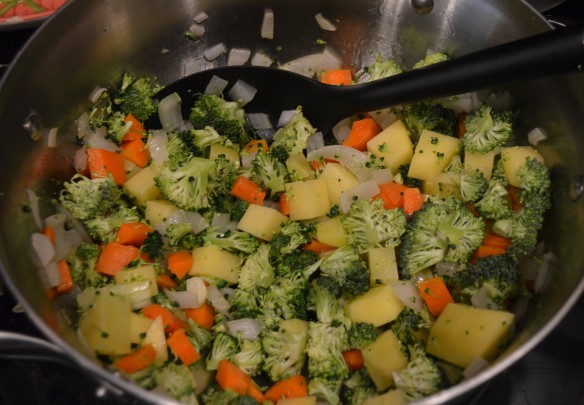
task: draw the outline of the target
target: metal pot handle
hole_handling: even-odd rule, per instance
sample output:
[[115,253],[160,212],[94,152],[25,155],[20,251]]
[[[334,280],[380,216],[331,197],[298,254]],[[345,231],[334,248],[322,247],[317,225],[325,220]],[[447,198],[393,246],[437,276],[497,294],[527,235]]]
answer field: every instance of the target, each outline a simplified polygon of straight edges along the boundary
[[68,366],[75,366],[65,352],[59,347],[45,340],[18,333],[4,331],[0,331],[0,358],[5,359],[32,361],[40,361],[57,363]]

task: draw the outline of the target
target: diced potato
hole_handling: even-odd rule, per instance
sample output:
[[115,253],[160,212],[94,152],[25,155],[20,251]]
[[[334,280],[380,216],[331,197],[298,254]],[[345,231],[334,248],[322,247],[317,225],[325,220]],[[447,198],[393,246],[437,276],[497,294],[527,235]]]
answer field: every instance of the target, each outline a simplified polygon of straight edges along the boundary
[[344,246],[348,244],[347,238],[347,234],[341,222],[341,217],[337,216],[317,223],[316,226],[316,239],[321,242],[331,246],[338,247]]
[[480,357],[490,362],[499,352],[509,338],[514,326],[514,316],[511,312],[482,309],[462,304],[454,303],[448,305],[443,311],[430,330],[430,335],[426,347],[427,352],[441,359],[445,360],[463,368],[468,366],[471,362]]
[[316,405],[317,403],[317,398],[314,396],[308,396],[304,397],[286,398],[284,397],[277,402],[277,405]]
[[461,143],[459,139],[449,136],[444,135],[431,131],[423,130],[421,134],[412,159],[408,173],[408,177],[424,180],[433,180],[437,175],[441,173],[451,160],[453,156],[460,154],[460,147]]
[[402,405],[407,403],[406,397],[402,390],[398,389],[393,389],[383,394],[369,399],[365,401],[362,405]]
[[159,173],[152,166],[147,166],[139,171],[129,179],[126,182],[123,187],[135,200],[136,205],[139,207],[143,207],[147,200],[159,200],[163,198],[159,189],[156,185],[154,179]]
[[165,200],[149,200],[145,202],[145,218],[151,226],[154,226],[161,222],[168,216],[179,209],[172,202]]
[[432,180],[427,180],[423,182],[423,190],[425,194],[442,197],[455,196],[460,199],[460,174],[449,172],[443,172],[434,177]]
[[393,281],[397,281],[399,278],[396,257],[394,247],[375,247],[368,250],[368,263],[370,271],[370,284],[373,288],[375,286],[386,285]]
[[299,153],[297,154],[291,154],[285,163],[287,169],[290,175],[293,180],[298,180],[313,179],[315,176],[315,174],[303,153]]
[[156,352],[156,361],[162,363],[168,361],[168,352],[165,333],[164,328],[164,324],[161,316],[158,316],[152,323],[150,327],[147,331],[142,345],[152,344]]
[[130,269],[123,270],[118,272],[114,276],[116,283],[120,284],[133,282],[138,281],[148,281],[150,286],[150,292],[151,296],[158,294],[158,287],[156,281],[156,271],[152,265],[144,265],[139,267]]
[[219,143],[215,143],[210,146],[209,151],[209,159],[213,160],[217,159],[220,155],[224,155],[227,160],[231,162],[235,162],[239,167],[240,159],[239,152],[236,148],[224,146]]
[[397,120],[368,142],[367,147],[368,151],[377,157],[383,162],[384,166],[391,169],[392,173],[396,173],[401,165],[408,164],[412,159],[414,147],[403,121]]
[[287,201],[289,205],[289,215],[291,220],[303,220],[316,218],[327,214],[330,210],[331,204],[326,181],[318,178],[313,180],[301,181],[288,183],[284,186],[286,187]]
[[131,352],[131,345],[132,341],[130,331],[130,323],[128,320],[132,313],[130,301],[123,297],[106,293],[98,295],[93,306],[82,315],[79,324],[79,330],[87,343],[91,349],[100,354],[109,355],[123,355]]
[[237,225],[237,228],[266,241],[270,241],[280,228],[281,224],[288,219],[285,215],[274,209],[256,204],[250,204],[241,219]]
[[332,204],[339,204],[341,195],[344,192],[359,183],[354,174],[346,168],[341,163],[327,163],[319,177],[326,182],[331,205]]
[[390,329],[378,336],[375,342],[363,348],[362,353],[364,360],[365,366],[370,376],[377,387],[378,391],[382,391],[390,387],[393,383],[393,372],[401,370],[407,366],[407,360],[401,349],[401,344],[395,335]]
[[153,322],[153,320],[148,318],[132,312],[129,319],[130,327],[130,339],[132,344],[140,344],[145,337],[148,330]]
[[226,251],[215,245],[199,247],[193,249],[192,258],[193,256],[193,264],[188,273],[193,276],[209,276],[222,279],[226,281],[230,284],[234,284],[238,281],[241,264],[241,259],[237,256]]
[[390,286],[381,286],[379,287],[374,287],[362,295],[355,298],[345,305],[344,311],[348,318],[353,322],[366,322],[371,323],[376,326],[381,326],[394,320],[399,314],[405,305],[401,301],[395,294],[393,290]]
[[485,176],[487,180],[490,180],[492,173],[494,164],[495,152],[493,151],[484,154],[465,151],[464,156],[464,169],[469,172],[479,169]]
[[520,182],[517,176],[518,169],[524,165],[527,158],[534,159],[544,164],[544,158],[533,148],[529,146],[517,146],[511,147],[501,148],[501,158],[503,166],[507,179],[512,186],[519,187],[521,186]]
[[308,322],[300,319],[292,318],[294,319],[289,319],[281,322],[280,327],[283,331],[287,331],[293,333],[304,334],[308,335]]

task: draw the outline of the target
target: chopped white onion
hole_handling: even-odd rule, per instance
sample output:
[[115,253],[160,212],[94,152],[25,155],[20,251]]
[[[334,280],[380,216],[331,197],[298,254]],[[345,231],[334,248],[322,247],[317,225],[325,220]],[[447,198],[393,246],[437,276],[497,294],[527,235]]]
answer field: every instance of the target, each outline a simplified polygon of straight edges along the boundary
[[54,247],[55,251],[55,260],[59,261],[66,257],[70,251],[81,243],[81,238],[76,230],[68,231],[65,228],[65,223],[67,219],[66,215],[62,214],[55,214],[46,218],[45,221],[46,226],[50,227],[54,230],[55,236],[55,243]]
[[265,8],[261,28],[261,37],[267,39],[274,39],[274,12],[269,8]]
[[394,292],[400,299],[404,305],[416,311],[421,311],[423,308],[423,300],[420,294],[419,290],[416,285],[409,281],[396,281],[391,283],[390,284]]
[[534,293],[540,293],[545,290],[550,281],[551,277],[552,269],[551,262],[555,256],[550,252],[543,254],[542,261],[539,266],[537,271],[537,275],[534,282]]
[[175,291],[167,289],[163,289],[165,294],[171,301],[176,303],[181,309],[195,308],[199,308],[202,303],[197,295],[195,291],[186,290],[184,291]]
[[388,183],[393,181],[393,175],[390,168],[385,169],[373,170],[371,173],[371,179],[378,185]]
[[259,66],[268,67],[274,62],[272,58],[261,52],[256,52],[252,58],[251,61],[251,65],[255,66]]
[[217,44],[212,46],[206,49],[203,53],[205,59],[209,61],[213,61],[214,60],[227,51],[226,47],[223,43],[219,43]]
[[240,79],[232,86],[232,87],[227,93],[230,99],[237,102],[240,106],[244,106],[250,102],[255,96],[257,89],[246,82]]
[[44,267],[48,265],[52,261],[55,256],[55,250],[53,245],[50,239],[46,235],[37,232],[32,234],[30,238],[31,244],[32,249],[34,254],[33,259],[39,266]]
[[197,23],[201,23],[208,19],[208,16],[206,12],[202,11],[200,11],[194,16],[193,20]]
[[206,301],[207,295],[207,287],[204,281],[201,277],[192,277],[186,280],[186,290],[193,292],[196,297],[198,301],[198,305],[195,307],[199,307]]
[[204,69],[204,67],[199,59],[193,58],[185,60],[184,59],[182,66],[182,72],[183,76],[189,76],[189,75],[197,73]]
[[67,223],[71,229],[76,231],[83,241],[88,243],[92,242],[92,239],[88,233],[85,227],[80,220],[72,216],[72,214],[60,204],[57,204],[56,209],[57,212],[66,216],[67,220]]
[[93,103],[97,102],[101,96],[107,89],[103,87],[95,87],[97,88],[93,89],[88,98],[89,98],[90,102]]
[[164,162],[168,159],[168,151],[167,147],[168,143],[168,136],[165,130],[155,130],[150,137],[148,144],[148,148],[151,156],[152,164],[155,168],[156,167],[162,166]]
[[228,85],[228,81],[219,77],[215,75],[210,79],[210,80],[204,92],[205,94],[210,95],[221,95],[227,86]]
[[342,145],[344,141],[348,138],[351,130],[350,126],[346,124],[341,124],[343,125],[333,127],[333,134],[336,140],[339,145]]
[[229,51],[227,65],[232,66],[242,65],[247,62],[251,55],[251,50],[246,48],[233,48]]
[[476,357],[464,370],[463,373],[464,379],[468,379],[476,375],[490,365],[490,363],[486,360],[480,357]]
[[221,293],[217,287],[213,285],[209,285],[207,288],[207,295],[208,299],[213,307],[219,312],[226,315],[228,315],[229,303]]
[[181,108],[182,101],[180,96],[175,92],[163,98],[158,104],[158,111],[159,119],[161,123],[163,129],[167,130],[171,130],[178,129],[182,125],[183,119]]
[[288,110],[282,111],[278,120],[277,127],[279,128],[284,126],[296,115],[296,111],[295,109],[293,110]]
[[260,321],[256,319],[248,318],[242,318],[240,319],[234,320],[226,322],[226,326],[229,332],[232,336],[244,339],[253,341],[258,340],[260,334],[262,330],[262,325]]
[[527,135],[528,140],[531,145],[536,146],[541,142],[547,139],[548,137],[547,133],[546,132],[543,128],[536,127],[529,131]]
[[451,276],[458,271],[460,271],[463,267],[464,269],[464,264],[461,264],[446,262],[441,261],[436,264],[435,267],[436,274],[440,276]]
[[83,139],[88,133],[92,132],[89,122],[89,117],[88,113],[84,112],[86,113],[81,114],[76,121],[76,128],[77,134],[76,134],[79,139]]
[[322,15],[322,13],[319,13],[315,15],[315,19],[321,29],[328,31],[336,31],[337,28],[336,25]]
[[266,199],[262,202],[262,204],[263,206],[269,208],[279,211],[280,209],[280,204],[277,202]]
[[140,281],[136,281],[125,283],[115,284],[111,284],[103,289],[111,294],[123,296],[129,299],[131,303],[132,309],[140,309],[151,303],[151,295],[152,297],[150,281],[146,280],[142,280]]
[[253,165],[253,160],[254,160],[257,153],[258,152],[254,152],[252,153],[242,154],[241,159],[241,167],[244,169],[248,169],[252,167]]
[[206,31],[204,26],[197,24],[199,23],[193,23],[189,28],[189,37],[193,39],[198,39],[204,36],[205,32]]
[[311,136],[307,139],[307,151],[308,153],[314,150],[317,150],[322,148],[325,146],[324,139],[322,132],[318,131]]
[[228,225],[230,221],[230,214],[224,213],[215,212],[213,215],[212,221],[211,222],[211,226],[215,231],[219,233],[223,233],[227,232],[228,229]]
[[50,261],[44,268],[45,273],[47,282],[49,287],[54,287],[58,286],[61,282],[61,278],[60,271],[59,267],[56,261]]
[[85,136],[86,146],[92,148],[97,148],[112,151],[116,152],[119,148],[112,140],[106,139],[107,131],[106,127],[100,127]]
[[473,306],[484,309],[490,309],[494,310],[499,309],[500,306],[495,303],[489,296],[489,291],[487,285],[483,285],[470,299]]
[[57,143],[57,140],[58,128],[51,128],[48,133],[47,140],[47,145],[49,148],[53,148],[56,147]]
[[369,199],[381,193],[379,187],[374,180],[370,180],[365,182],[357,184],[343,192],[340,197],[340,205],[341,211],[345,213],[348,212],[351,206],[356,198],[361,199]]
[[350,170],[354,172],[362,168],[369,159],[366,154],[353,148],[341,145],[328,145],[307,154],[307,161],[320,160],[323,158],[332,159],[341,163]]
[[179,209],[180,210],[176,210],[170,214],[166,217],[165,218],[165,223],[166,221],[169,225],[171,224],[184,223],[188,222],[186,215],[186,211]]
[[385,129],[392,124],[397,120],[397,116],[392,108],[385,108],[385,109],[373,111],[369,113],[372,119],[378,124],[381,129]]
[[250,113],[246,115],[252,127],[257,130],[273,128],[269,115],[264,113]]
[[314,76],[324,70],[337,69],[341,68],[341,60],[339,56],[328,47],[325,47],[322,53],[310,54],[290,61],[280,66],[281,69],[287,70],[310,77]]
[[163,48],[160,50],[160,54],[164,55],[170,52],[171,51],[167,48]]
[[76,170],[76,171],[80,172],[86,169],[87,165],[87,149],[84,147],[80,147],[82,148],[77,149],[74,155],[73,165]]
[[475,96],[471,92],[444,98],[437,100],[444,106],[453,110],[458,113],[467,112],[474,110]]
[[28,203],[30,207],[33,220],[38,229],[43,229],[43,222],[40,214],[39,199],[38,195],[31,189],[27,187],[26,192]]
[[493,108],[493,109],[498,110],[505,110],[511,108],[513,102],[511,93],[507,91],[502,91],[504,92],[499,92],[495,94],[491,94],[484,102]]
[[210,226],[207,221],[200,213],[196,212],[189,211],[185,211],[185,215],[187,220],[191,225],[192,230],[196,234],[200,233]]

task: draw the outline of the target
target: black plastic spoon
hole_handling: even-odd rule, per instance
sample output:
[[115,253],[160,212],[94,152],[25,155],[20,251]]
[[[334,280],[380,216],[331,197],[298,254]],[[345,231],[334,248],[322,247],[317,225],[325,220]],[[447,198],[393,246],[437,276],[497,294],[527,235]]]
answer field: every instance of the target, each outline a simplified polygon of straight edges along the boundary
[[240,79],[257,89],[256,97],[244,108],[249,112],[261,112],[269,114],[272,122],[276,122],[282,111],[302,106],[304,114],[314,126],[325,134],[339,121],[356,113],[376,110],[398,104],[455,95],[521,80],[529,80],[557,74],[581,72],[584,62],[584,25],[579,24],[540,34],[458,57],[423,68],[410,71],[384,79],[352,86],[331,86],[286,70],[248,66],[221,67],[200,72],[183,78],[165,87],[157,96],[161,98],[174,92],[178,93],[183,101],[183,113],[187,115],[199,93],[203,92],[212,77],[216,76],[229,81],[229,87]]

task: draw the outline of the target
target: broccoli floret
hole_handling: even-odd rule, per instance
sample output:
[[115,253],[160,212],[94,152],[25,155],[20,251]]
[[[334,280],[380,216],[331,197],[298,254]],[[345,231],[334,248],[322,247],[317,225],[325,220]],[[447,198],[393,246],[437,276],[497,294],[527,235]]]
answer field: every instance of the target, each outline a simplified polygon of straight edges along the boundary
[[408,307],[404,307],[396,319],[391,322],[390,328],[400,343],[402,351],[408,359],[411,355],[409,349],[419,343],[422,343],[424,337],[423,332],[424,330],[429,328],[431,324],[430,316],[427,310],[420,311],[416,311]]
[[208,352],[210,350],[213,339],[212,333],[208,330],[200,326],[195,322],[188,318],[187,323],[188,327],[186,331],[186,334],[189,340],[193,345],[201,356],[205,356]]
[[104,242],[110,241],[114,238],[119,227],[124,223],[137,222],[143,221],[139,210],[135,207],[128,208],[124,206],[120,206],[114,211],[112,211],[106,215],[83,220],[84,225],[85,225],[90,236],[96,240]]
[[394,382],[397,388],[402,390],[409,402],[434,394],[444,387],[444,379],[442,371],[435,361],[427,355],[421,345],[416,345],[410,348],[411,357],[405,369],[392,372]]
[[247,202],[238,198],[234,198],[230,205],[230,209],[229,212],[233,221],[237,221],[241,220],[241,219],[247,210],[250,204],[250,203]]
[[189,120],[193,125],[194,129],[203,129],[208,126],[211,127],[221,135],[229,139],[233,144],[244,145],[251,139],[244,128],[245,118],[245,114],[242,108],[235,102],[229,102],[216,95],[207,95],[203,94],[197,99],[189,116]]
[[238,343],[237,339],[228,333],[224,332],[219,332],[215,337],[211,350],[207,356],[207,370],[217,370],[220,361],[224,359],[231,360],[232,356],[238,351]]
[[412,133],[413,139],[418,139],[421,133],[424,129],[437,132],[445,135],[456,136],[458,129],[458,116],[454,111],[439,104],[434,104],[423,102],[418,103],[403,105],[403,117],[406,124]]
[[308,340],[306,348],[308,359],[308,370],[310,378],[323,378],[332,381],[337,381],[341,382],[348,377],[349,373],[348,367],[341,353],[349,348],[347,334],[345,327],[341,325],[328,324],[319,322],[310,322],[308,329]]
[[215,166],[214,162],[205,158],[192,157],[174,170],[166,166],[162,170],[159,176],[155,177],[155,182],[164,197],[168,200],[172,202],[178,207],[186,210],[195,211],[210,207],[208,196],[209,175]]
[[219,202],[228,201],[228,196],[231,196],[230,192],[233,183],[237,175],[237,163],[227,160],[224,155],[219,155],[214,161],[215,167],[209,172],[209,183],[207,189],[209,201],[213,205],[220,205]]
[[453,289],[453,294],[457,300],[465,303],[472,304],[473,298],[479,292],[485,293],[490,302],[492,309],[499,309],[503,308],[506,302],[514,298],[523,291],[522,278],[516,261],[508,254],[484,257],[478,259],[476,264],[467,264],[465,269],[460,270],[448,276],[444,276],[445,283]]
[[374,63],[366,68],[363,74],[358,77],[357,81],[361,83],[373,81],[403,73],[403,69],[394,61],[390,59],[385,59],[381,54],[377,54]]
[[260,244],[259,240],[254,236],[246,232],[237,230],[229,230],[224,233],[217,232],[208,228],[204,235],[202,237],[206,245],[214,245],[232,253],[238,253],[251,254],[259,248]]
[[417,62],[413,65],[412,69],[416,69],[421,68],[437,63],[445,61],[449,59],[449,56],[443,53],[430,53],[423,59]]
[[352,323],[347,332],[348,339],[348,343],[350,348],[362,349],[376,340],[380,332],[378,328],[373,325],[373,324],[365,322],[356,322]]
[[495,220],[506,218],[511,214],[511,206],[509,193],[503,182],[497,178],[492,178],[488,185],[488,187],[482,198],[475,204],[475,207],[480,214],[485,218]]
[[335,381],[328,380],[324,378],[316,377],[318,378],[312,378],[309,380],[308,389],[309,394],[317,397],[324,400],[327,404],[333,405],[340,404],[340,394],[342,385],[342,381],[334,380]]
[[280,258],[295,251],[299,247],[304,244],[310,242],[310,238],[308,236],[306,228],[298,221],[284,221],[281,225],[277,233],[273,237],[270,243],[271,248],[270,255],[271,260],[275,262]]
[[153,370],[153,378],[157,386],[163,389],[169,395],[176,399],[180,399],[192,395],[196,385],[193,375],[188,367],[184,365],[175,363],[168,363],[165,365]]
[[368,268],[364,262],[359,256],[357,250],[350,245],[348,245],[337,249],[323,260],[320,266],[322,276],[330,277],[340,285],[343,291],[353,295],[359,295],[369,290],[369,283],[370,273]]
[[146,121],[151,115],[157,111],[157,107],[153,100],[153,96],[162,89],[162,86],[156,85],[152,78],[140,77],[142,78],[136,78],[129,74],[125,74],[123,78],[122,85],[114,101],[117,106],[118,104],[121,111],[126,114],[133,114],[135,118],[142,122]]
[[92,288],[98,288],[104,286],[108,281],[108,277],[96,271],[95,268],[100,252],[99,246],[96,244],[82,242],[75,250],[73,254],[69,255],[66,260],[69,266],[72,278],[75,284],[81,289]]
[[239,343],[239,351],[232,356],[232,362],[247,374],[251,376],[258,374],[261,370],[264,358],[261,341],[257,340],[254,341],[245,339],[241,339]]
[[201,129],[194,129],[189,131],[189,134],[193,137],[192,142],[199,150],[204,151],[213,144],[218,143],[224,144],[227,142],[231,145],[233,144],[226,138],[220,135],[213,127],[208,126]]
[[462,174],[464,170],[464,166],[461,159],[460,155],[456,155],[451,158],[451,159],[448,165],[444,168],[443,172]]
[[479,169],[469,172],[461,172],[460,183],[460,190],[461,198],[463,202],[469,202],[474,203],[481,199],[488,188],[489,183],[487,179]]
[[288,159],[290,156],[290,154],[286,148],[287,147],[283,144],[279,144],[281,145],[272,146],[269,151],[272,157],[278,160],[280,163],[285,164]]
[[355,372],[346,380],[344,382],[341,388],[340,397],[342,403],[349,405],[360,405],[370,398],[377,396],[378,394],[375,384],[365,369],[362,369]]
[[459,204],[457,208],[449,213],[439,225],[437,231],[439,237],[446,240],[448,244],[448,248],[444,257],[444,261],[459,263],[464,263],[471,257],[473,253],[482,243],[485,235],[486,225],[482,218],[476,217],[464,204]]
[[191,250],[195,247],[202,246],[203,242],[202,238],[197,235],[193,232],[191,224],[186,222],[179,222],[168,225],[165,235],[168,241],[168,246],[171,247],[181,248],[187,250]]
[[466,151],[477,153],[487,153],[493,150],[497,147],[503,146],[509,139],[513,130],[512,119],[513,121],[513,114],[511,110],[499,111],[494,111],[490,106],[483,104],[480,108],[469,113],[464,120],[466,131],[462,139],[463,146]]
[[307,280],[303,274],[299,272],[280,277],[277,277],[272,285],[260,296],[260,306],[262,313],[259,317],[267,328],[275,326],[281,319],[306,319],[307,315],[306,310],[306,294],[308,286]]
[[[311,275],[314,266],[318,266],[320,262],[318,256],[315,252],[307,250],[303,250],[301,251],[296,251],[278,258],[272,262],[277,264],[275,268],[277,276],[284,276],[293,273],[299,272],[304,273],[307,278]],[[271,256],[272,261],[275,258]]]
[[99,97],[90,108],[88,116],[89,124],[91,129],[94,130],[104,125],[113,113],[113,104],[109,90],[104,89],[99,96]]
[[147,254],[150,259],[155,260],[162,259],[164,256],[163,252],[164,242],[161,234],[157,229],[155,231],[148,233],[146,238],[141,248],[141,251]]
[[[129,131],[132,125],[130,121],[126,122],[124,114],[120,112],[116,111],[109,116],[102,124],[107,127],[106,137],[111,140],[117,145],[120,146],[124,137]],[[94,121],[94,126],[98,123]]]
[[211,385],[205,389],[201,395],[201,402],[205,405],[258,405],[257,401],[252,397],[248,395],[241,396],[237,393],[228,389],[223,391],[218,385]]
[[274,197],[282,193],[285,189],[285,183],[290,179],[285,165],[269,153],[264,153],[259,151],[252,162],[251,179],[260,185],[264,189],[269,191],[269,196]]
[[247,291],[254,291],[258,288],[266,289],[270,287],[274,280],[274,269],[269,260],[270,250],[270,244],[262,244],[255,252],[248,257],[242,266],[239,276],[238,288]]
[[180,132],[172,132],[168,134],[168,141],[166,147],[168,157],[164,162],[165,166],[173,170],[175,170],[181,166],[185,162],[194,157],[204,157],[204,152],[195,147],[192,141],[192,138],[187,131]]
[[310,283],[309,296],[309,300],[315,311],[317,320],[322,323],[330,323],[334,321],[343,321],[345,317],[343,311],[342,303],[340,299],[342,291],[338,283],[330,277],[318,277]]
[[273,137],[273,142],[270,147],[270,150],[281,146],[290,154],[302,153],[307,146],[307,139],[317,131],[304,116],[301,107],[298,107],[294,115],[285,126],[277,130]]
[[521,166],[517,171],[517,177],[520,184],[520,188],[529,193],[543,194],[549,192],[551,186],[550,171],[544,164],[537,160],[532,158],[527,158],[524,165]]
[[405,185],[412,188],[417,188],[422,189],[423,184],[421,180],[409,177],[408,175],[410,164],[406,164],[404,165],[400,165],[397,172],[394,177],[394,181]]
[[407,219],[402,210],[396,209],[388,210],[384,208],[384,202],[380,199],[376,199],[372,201],[361,199],[357,199],[351,206],[347,213],[341,220],[343,226],[346,232],[349,243],[357,247],[359,253],[363,253],[374,247],[394,247],[400,244],[400,238],[406,230]]
[[261,336],[261,342],[265,356],[263,369],[273,381],[278,381],[301,373],[306,361],[306,355],[305,351],[308,335],[308,329],[306,325],[303,321],[296,320],[282,322],[277,330],[272,330],[264,331]]
[[234,319],[251,318],[255,318],[259,316],[261,312],[258,302],[258,295],[254,292],[243,290],[239,288],[234,291],[229,300],[229,313]]
[[117,209],[122,203],[122,191],[117,186],[113,180],[109,178],[101,178],[91,179],[80,174],[75,174],[70,181],[64,183],[59,199],[64,208],[68,210],[74,217],[83,221],[87,219],[94,218],[100,216],[106,216]]

